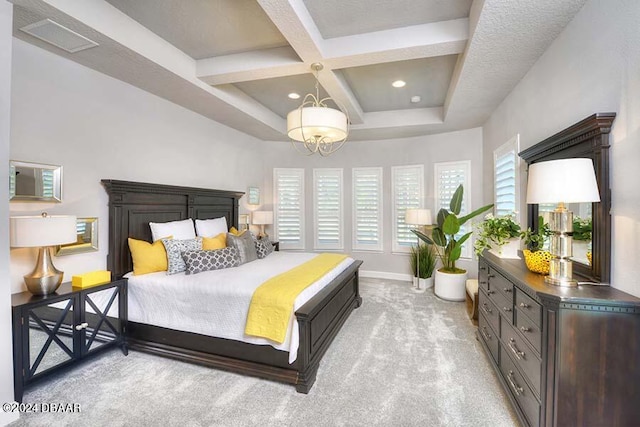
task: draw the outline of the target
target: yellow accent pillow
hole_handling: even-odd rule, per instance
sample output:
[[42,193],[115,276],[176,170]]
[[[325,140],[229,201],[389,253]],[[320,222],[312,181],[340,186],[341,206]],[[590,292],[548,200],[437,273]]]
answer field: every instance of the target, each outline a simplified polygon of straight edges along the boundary
[[213,250],[222,249],[226,247],[226,233],[220,233],[214,237],[208,238],[204,237],[202,243],[202,250]]
[[240,236],[246,232],[246,230],[241,231],[241,232],[236,229],[235,227],[231,227],[229,231],[229,233],[234,234],[232,235]]
[[[152,244],[148,242],[131,238],[128,238],[128,242],[133,262],[133,275],[140,275],[162,271],[167,271],[168,267],[168,261],[165,247],[161,240],[158,240]],[[170,236],[166,238],[173,238]]]

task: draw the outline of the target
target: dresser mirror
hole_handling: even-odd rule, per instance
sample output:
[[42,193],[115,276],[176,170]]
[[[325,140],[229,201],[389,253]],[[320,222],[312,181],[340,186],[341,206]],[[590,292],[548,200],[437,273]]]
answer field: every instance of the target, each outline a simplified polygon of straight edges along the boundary
[[10,201],[62,202],[62,167],[60,166],[34,163],[10,160],[10,175],[9,179],[10,191]]
[[[519,153],[528,165],[538,162],[570,158],[590,158],[593,162],[601,200],[597,203],[570,204],[568,208],[574,213],[573,263],[573,273],[583,281],[609,283],[610,279],[611,220],[610,211],[611,206],[609,176],[609,135],[616,113],[596,113],[543,141]],[[556,208],[551,205],[528,205],[528,228],[537,229],[539,215],[545,217],[545,213]]]

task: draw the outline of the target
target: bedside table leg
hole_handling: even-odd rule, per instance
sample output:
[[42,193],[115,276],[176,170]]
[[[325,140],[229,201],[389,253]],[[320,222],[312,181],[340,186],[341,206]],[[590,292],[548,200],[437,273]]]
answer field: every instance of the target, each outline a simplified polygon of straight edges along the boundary
[[128,356],[128,345],[126,341],[124,341],[121,346],[121,350],[124,355],[127,356]]

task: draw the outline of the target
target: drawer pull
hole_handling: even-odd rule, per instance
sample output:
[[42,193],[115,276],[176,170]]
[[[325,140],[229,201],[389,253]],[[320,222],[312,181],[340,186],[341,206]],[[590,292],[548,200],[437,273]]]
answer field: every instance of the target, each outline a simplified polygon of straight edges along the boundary
[[507,312],[511,312],[512,310],[512,308],[508,307],[503,307],[503,311]]
[[508,381],[513,389],[516,395],[519,396],[524,392],[524,389],[516,384],[514,378],[513,379],[514,371],[510,370],[507,376]]
[[525,352],[520,351],[515,345],[515,341],[512,337],[507,345],[514,354],[518,360],[523,360],[521,359],[525,356]]
[[503,288],[503,291],[507,293],[508,293],[512,292],[512,288]]
[[488,294],[489,296],[495,293],[496,292],[492,290],[488,290],[487,292],[487,296]]
[[86,329],[88,327],[88,323],[82,323],[80,324],[75,326],[75,329],[79,331],[79,330]]
[[483,307],[482,307],[484,312],[488,314],[490,314],[494,311],[491,310],[493,309],[487,308],[487,303],[483,303]]
[[485,285],[489,282],[485,281],[480,281],[479,283],[483,285]]
[[522,326],[521,328],[520,326],[520,330],[523,332],[530,332],[531,330],[531,328],[526,327]]
[[486,341],[488,341],[492,339],[491,335],[486,332],[486,327],[483,326],[481,332],[482,335]]
[[492,274],[488,274],[487,276],[488,278],[492,278],[496,276]]
[[524,308],[528,308],[532,307],[530,305],[523,302],[522,301],[519,305],[520,307]]
[[485,266],[483,266],[481,267],[480,268],[481,271],[486,271],[487,269],[487,267]]

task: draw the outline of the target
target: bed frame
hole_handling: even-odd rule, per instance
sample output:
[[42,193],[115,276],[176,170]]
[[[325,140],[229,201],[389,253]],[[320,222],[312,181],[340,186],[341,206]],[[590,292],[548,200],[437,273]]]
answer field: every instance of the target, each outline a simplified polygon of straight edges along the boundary
[[[358,270],[362,262],[357,260],[320,292],[295,312],[298,321],[300,342],[296,362],[288,364],[288,353],[266,345],[257,345],[132,322],[127,323],[125,333],[130,348],[183,361],[195,363],[268,379],[295,384],[297,392],[308,393],[314,383],[320,360],[352,311],[361,305],[362,299],[359,294]],[[132,270],[132,261],[127,241],[129,237],[151,241],[149,222],[164,222],[189,218],[204,219],[226,217],[228,225],[238,227],[238,202],[243,193],[237,192],[112,180],[101,180],[109,196],[109,243],[107,265],[116,280]]]

